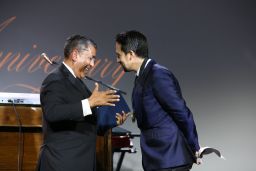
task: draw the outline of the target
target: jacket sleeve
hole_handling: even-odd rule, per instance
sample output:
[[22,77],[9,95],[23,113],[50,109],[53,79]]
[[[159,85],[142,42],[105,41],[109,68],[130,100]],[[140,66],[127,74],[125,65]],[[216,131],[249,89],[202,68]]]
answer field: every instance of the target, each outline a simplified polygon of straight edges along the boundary
[[81,101],[73,102],[72,103],[68,102],[67,91],[69,91],[65,86],[61,80],[53,80],[55,81],[51,81],[43,83],[41,90],[40,97],[45,119],[50,122],[55,122],[67,120],[78,120],[82,118],[83,117],[82,106],[82,105]]
[[155,68],[153,71],[153,91],[158,101],[163,108],[173,119],[187,140],[187,141],[193,152],[197,151],[200,149],[198,141],[198,137],[197,132],[192,113],[186,105],[186,103],[182,96],[181,92],[180,87],[177,80],[173,74],[168,70],[165,68]]

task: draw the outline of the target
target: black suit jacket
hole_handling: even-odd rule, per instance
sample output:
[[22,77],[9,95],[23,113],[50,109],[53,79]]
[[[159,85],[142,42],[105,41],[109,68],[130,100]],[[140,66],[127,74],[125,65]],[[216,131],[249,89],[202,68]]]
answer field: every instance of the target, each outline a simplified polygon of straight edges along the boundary
[[43,124],[44,144],[42,146],[37,169],[43,171],[69,171],[73,170],[80,171],[91,171],[95,170],[96,157],[95,153],[96,147],[96,115],[94,113],[85,117],[83,115],[81,100],[89,97],[91,93],[86,86],[73,76],[63,64],[58,69],[47,76],[45,80],[43,81],[41,89],[40,97],[43,113]]

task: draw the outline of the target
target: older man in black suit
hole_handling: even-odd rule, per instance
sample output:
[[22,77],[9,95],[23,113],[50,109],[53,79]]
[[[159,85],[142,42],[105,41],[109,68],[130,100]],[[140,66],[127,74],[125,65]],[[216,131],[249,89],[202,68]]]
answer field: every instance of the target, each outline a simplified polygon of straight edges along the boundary
[[[93,40],[80,35],[76,35],[67,39],[64,49],[64,62],[53,72],[49,74],[42,84],[40,97],[43,113],[43,123],[44,143],[42,147],[38,164],[38,170],[45,171],[69,171],[73,170],[78,171],[95,171],[95,160],[97,124],[96,120],[95,109],[96,106],[114,106],[115,102],[119,101],[119,96],[113,90],[99,91],[99,87],[97,83],[92,93],[81,80],[94,65],[97,47]],[[118,123],[123,119],[121,115],[117,115]]]

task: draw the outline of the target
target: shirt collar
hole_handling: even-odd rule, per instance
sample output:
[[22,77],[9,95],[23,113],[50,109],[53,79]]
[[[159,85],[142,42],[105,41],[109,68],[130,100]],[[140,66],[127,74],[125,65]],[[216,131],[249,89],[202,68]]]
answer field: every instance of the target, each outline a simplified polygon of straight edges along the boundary
[[[139,75],[141,68],[141,67],[137,70],[136,75],[136,76],[140,76]],[[148,59],[146,63],[144,68],[142,69],[146,68],[147,65],[151,60],[152,59]]]
[[71,69],[67,64],[65,64],[64,60],[63,62],[64,66],[69,70],[72,75],[76,78],[76,77],[73,70],[72,71],[72,67]]

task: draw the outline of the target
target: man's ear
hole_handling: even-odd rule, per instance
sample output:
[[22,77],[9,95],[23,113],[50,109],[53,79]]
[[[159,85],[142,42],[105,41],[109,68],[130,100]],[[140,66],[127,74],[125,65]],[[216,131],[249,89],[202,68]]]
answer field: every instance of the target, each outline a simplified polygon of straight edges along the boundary
[[75,48],[71,53],[71,58],[72,62],[76,62],[77,60],[78,52]]
[[131,51],[128,52],[129,56],[129,58],[130,60],[134,58],[135,56],[136,58],[136,53],[135,52],[131,50]]

